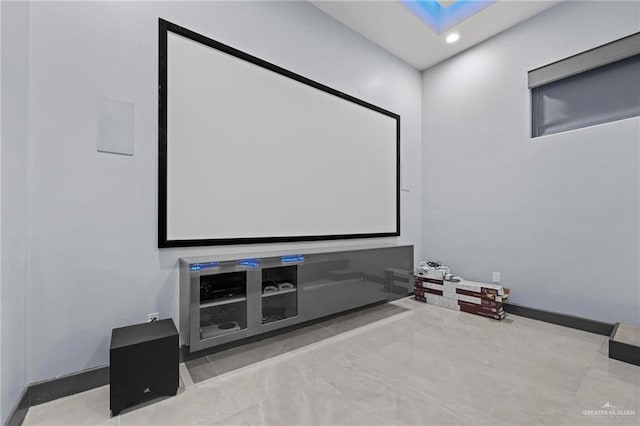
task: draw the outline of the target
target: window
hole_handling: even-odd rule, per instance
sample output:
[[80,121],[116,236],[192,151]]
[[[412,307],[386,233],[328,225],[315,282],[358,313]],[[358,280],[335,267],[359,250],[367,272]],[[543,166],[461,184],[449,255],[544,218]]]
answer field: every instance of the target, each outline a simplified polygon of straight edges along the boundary
[[536,137],[594,125],[636,116],[640,116],[640,33],[639,33],[529,72],[529,87],[531,91],[532,113],[532,137]]

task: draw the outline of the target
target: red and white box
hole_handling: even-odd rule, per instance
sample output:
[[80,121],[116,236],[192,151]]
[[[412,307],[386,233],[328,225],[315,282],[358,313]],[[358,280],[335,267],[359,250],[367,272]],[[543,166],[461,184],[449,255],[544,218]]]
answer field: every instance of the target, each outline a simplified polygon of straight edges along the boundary
[[499,320],[504,318],[503,302],[509,295],[509,289],[499,285],[469,281],[453,282],[415,275],[414,280],[414,291],[415,299],[431,304]]

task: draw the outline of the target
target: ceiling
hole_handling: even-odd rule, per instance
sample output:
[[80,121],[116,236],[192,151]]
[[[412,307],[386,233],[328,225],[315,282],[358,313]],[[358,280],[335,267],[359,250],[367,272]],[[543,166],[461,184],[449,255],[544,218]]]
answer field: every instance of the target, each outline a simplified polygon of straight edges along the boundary
[[[563,0],[507,0],[485,1],[487,5],[480,10],[473,10],[471,16],[461,16],[462,21],[450,21],[439,28],[427,19],[423,20],[410,10],[423,3],[446,18],[455,8],[460,9],[466,7],[461,3],[467,3],[470,7],[476,0],[403,0],[407,5],[397,0],[377,0],[331,1],[311,0],[312,4],[375,43],[418,69],[423,70],[481,42],[560,3]],[[457,42],[450,44],[445,41],[446,37],[453,32],[459,33],[460,38]],[[437,30],[443,30],[439,35]]]

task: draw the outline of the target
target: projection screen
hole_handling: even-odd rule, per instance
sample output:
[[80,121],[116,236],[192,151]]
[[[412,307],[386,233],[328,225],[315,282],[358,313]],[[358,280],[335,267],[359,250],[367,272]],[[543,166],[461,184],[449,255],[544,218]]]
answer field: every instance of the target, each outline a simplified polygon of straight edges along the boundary
[[166,21],[160,20],[159,107],[159,176],[158,247],[253,243],[396,236],[400,233],[399,190],[400,116]]

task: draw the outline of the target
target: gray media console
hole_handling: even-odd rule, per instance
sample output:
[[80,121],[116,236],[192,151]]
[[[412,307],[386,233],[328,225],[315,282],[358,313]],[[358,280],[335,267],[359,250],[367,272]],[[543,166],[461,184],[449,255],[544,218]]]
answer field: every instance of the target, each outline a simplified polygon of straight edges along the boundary
[[193,352],[370,304],[404,297],[412,291],[413,245],[377,245],[256,253],[180,258],[180,340]]

